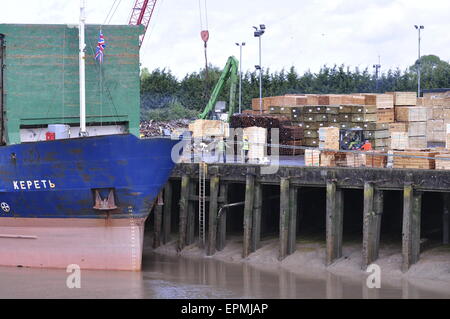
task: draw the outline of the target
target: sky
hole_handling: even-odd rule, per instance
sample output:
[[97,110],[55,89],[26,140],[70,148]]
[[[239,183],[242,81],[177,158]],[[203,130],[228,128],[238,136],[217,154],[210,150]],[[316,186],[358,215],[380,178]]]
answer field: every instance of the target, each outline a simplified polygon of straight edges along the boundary
[[[418,34],[414,24],[423,25],[421,48],[422,55],[434,54],[446,61],[450,61],[450,0],[233,0],[157,0],[154,13],[141,50],[141,66],[152,70],[157,68],[170,70],[178,78],[184,77],[187,73],[199,71],[205,63],[203,42],[199,32],[207,27],[210,34],[208,45],[208,62],[221,68],[231,54],[239,58],[239,47],[234,43],[244,42],[242,61],[243,71],[253,71],[255,65],[259,64],[259,40],[253,36],[253,26],[266,25],[266,31],[262,38],[262,67],[271,71],[278,71],[294,66],[299,73],[307,71],[317,72],[324,65],[330,66],[343,64],[372,71],[380,55],[382,71],[391,68],[405,69],[414,63],[418,55]],[[0,23],[77,23],[79,12],[79,0],[24,0],[20,1],[0,0]],[[118,7],[111,19],[111,24],[127,24],[135,0],[86,0],[87,24],[103,24],[114,2]],[[207,11],[207,25],[204,11]]]

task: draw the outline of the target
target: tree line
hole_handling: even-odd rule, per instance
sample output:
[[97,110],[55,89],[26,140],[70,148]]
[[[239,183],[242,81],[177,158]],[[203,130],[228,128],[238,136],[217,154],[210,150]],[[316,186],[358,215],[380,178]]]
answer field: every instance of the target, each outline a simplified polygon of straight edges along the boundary
[[[450,64],[434,55],[426,55],[405,70],[398,69],[385,71],[377,77],[369,68],[362,69],[349,67],[344,65],[324,66],[316,73],[308,71],[303,74],[298,74],[294,67],[276,72],[271,72],[268,68],[262,75],[263,96],[271,96],[289,94],[342,94],[358,92],[362,93],[369,92],[379,93],[393,91],[417,91],[417,71],[420,64],[421,70],[421,89],[450,88]],[[173,75],[170,70],[162,69],[156,69],[150,72],[146,67],[141,72],[141,119],[169,120],[185,117],[189,118],[194,117],[207,105],[210,93],[220,77],[222,69],[210,65],[207,75],[205,69],[190,73],[180,80]],[[243,109],[249,109],[251,105],[251,99],[259,96],[259,75],[257,71],[243,73],[242,80],[242,101]],[[229,83],[228,82],[219,99],[228,102]]]

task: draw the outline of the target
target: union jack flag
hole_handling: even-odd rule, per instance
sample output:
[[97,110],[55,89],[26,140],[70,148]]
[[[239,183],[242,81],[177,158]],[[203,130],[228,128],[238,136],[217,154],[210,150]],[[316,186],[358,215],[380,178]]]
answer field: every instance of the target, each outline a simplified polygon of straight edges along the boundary
[[103,52],[106,46],[104,37],[102,33],[102,31],[100,31],[99,36],[97,47],[96,46],[95,59],[101,64],[103,63],[104,53],[105,52]]

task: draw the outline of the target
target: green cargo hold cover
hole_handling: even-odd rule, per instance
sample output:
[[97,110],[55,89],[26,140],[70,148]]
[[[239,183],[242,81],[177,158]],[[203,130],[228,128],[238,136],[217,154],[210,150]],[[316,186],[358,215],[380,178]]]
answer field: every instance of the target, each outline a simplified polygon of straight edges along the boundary
[[[20,143],[20,128],[45,126],[49,124],[64,123],[79,127],[79,64],[78,25],[48,25],[0,24],[0,35],[3,35],[3,62],[3,101],[5,140],[7,144]],[[129,132],[138,136],[139,132],[140,89],[139,66],[139,36],[143,31],[142,26],[113,25],[101,26],[106,43],[103,65],[94,59],[100,29],[100,25],[86,25],[86,105],[87,125],[118,124],[125,124]]]

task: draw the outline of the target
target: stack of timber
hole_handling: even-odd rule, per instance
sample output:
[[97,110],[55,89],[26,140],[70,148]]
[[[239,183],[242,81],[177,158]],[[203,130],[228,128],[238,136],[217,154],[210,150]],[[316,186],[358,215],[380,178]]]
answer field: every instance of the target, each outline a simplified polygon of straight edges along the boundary
[[[388,124],[394,122],[395,117],[394,108],[394,99],[392,95],[388,94],[362,94],[365,98],[366,105],[374,105],[376,114],[376,122],[371,124],[372,127],[365,134],[371,142],[374,149],[383,150],[387,150],[390,146],[390,135],[388,129]],[[366,126],[365,129],[369,129]]]
[[446,133],[446,149],[450,149],[450,124],[447,124]]
[[435,169],[444,170],[450,170],[450,153],[448,152],[442,152],[440,153],[435,155]]
[[446,125],[450,123],[450,98],[438,96],[436,97],[428,97],[418,98],[418,106],[422,106],[427,108],[427,142],[433,142],[446,143]]
[[323,128],[319,128],[319,147],[320,149],[331,150],[339,150],[339,133],[340,129],[337,127],[321,127]]
[[[272,144],[271,137],[277,134],[275,130],[278,130],[280,147],[279,152],[280,155],[299,155],[303,154],[303,150],[301,147],[303,144],[304,131],[302,127],[293,125],[288,116],[275,116],[271,114],[262,115],[258,114],[257,115],[243,114],[235,114],[230,119],[230,126],[235,129],[234,135],[240,133],[235,130],[238,129],[244,129],[250,127],[258,127],[266,129],[266,144]],[[271,155],[272,151],[271,147],[268,147],[267,155]]]
[[288,155],[292,156],[299,155],[303,154],[304,150],[301,148],[303,144],[304,132],[303,128],[298,126],[288,125],[282,125],[280,128],[280,146],[279,155]]
[[365,165],[366,161],[366,154],[364,154],[360,152],[349,152],[345,153],[345,159],[346,161],[344,166],[349,167],[360,167]]
[[321,154],[320,150],[316,149],[306,149],[305,152],[304,158],[305,162],[305,166],[320,166],[320,160]]
[[347,153],[336,151],[321,151],[320,156],[320,166],[325,167],[333,167],[340,166],[344,167],[347,166]]
[[373,105],[365,105],[366,101],[366,97],[359,95],[320,95],[318,98],[319,105],[307,105],[303,107],[302,112],[303,123],[299,124],[303,126],[305,130],[305,145],[316,147],[320,145],[319,132],[319,128],[329,127],[333,127],[341,129],[360,128],[367,131],[368,139],[373,139],[376,128],[375,124],[377,119],[376,112],[376,107]]
[[366,104],[370,102],[370,105],[376,105],[377,123],[390,123],[394,122],[395,118],[394,107],[394,97],[389,94],[365,94]]
[[435,156],[440,153],[434,151],[426,150],[411,150],[407,151],[393,151],[393,168],[416,169],[435,169]]
[[[387,124],[394,121],[394,112],[393,95],[387,94],[354,94],[340,95],[336,94],[318,95],[291,95],[268,97],[264,98],[264,102],[265,110],[270,113],[271,117],[287,118],[291,121],[293,126],[304,128],[303,146],[318,147],[320,142],[318,129],[325,127],[336,127],[341,129],[360,128],[364,130],[365,138],[369,140],[374,148],[379,149],[385,149],[389,147],[390,136]],[[253,112],[258,113],[259,99],[253,99]],[[233,123],[232,127],[237,127]]]
[[428,111],[426,107],[417,106],[416,92],[394,92],[395,108],[395,117],[396,123],[391,124],[390,127],[391,134],[394,132],[404,133],[402,134],[394,134],[397,140],[394,142],[394,136],[392,136],[392,149],[409,149],[407,148],[419,149],[427,147],[427,115]]
[[279,129],[283,124],[290,124],[290,121],[288,117],[283,117],[266,115],[254,114],[236,114],[230,117],[230,127],[235,129],[239,128],[254,127],[252,126],[260,127],[268,129],[277,128]]
[[397,106],[416,106],[417,104],[417,96],[416,92],[390,92],[392,93],[387,93],[393,96],[394,100],[394,105]]
[[263,160],[266,155],[265,153],[265,149],[267,137],[267,129],[259,127],[248,127],[243,129],[243,134],[248,137],[249,148],[248,157],[249,161],[259,161]]
[[228,123],[222,121],[216,120],[207,120],[199,119],[189,124],[189,131],[191,131],[194,138],[213,137],[211,136],[218,137],[229,137],[229,127]]
[[366,153],[365,156],[365,167],[381,168],[385,168],[387,163],[387,154],[382,151],[371,151]]
[[[290,94],[282,96],[267,97],[263,99],[264,111],[270,114],[259,114],[259,98],[252,100],[252,112],[246,115],[254,118],[236,119],[231,119],[231,127],[241,127],[256,126],[268,128],[268,136],[272,127],[278,128],[292,126],[303,128],[301,137],[289,137],[293,129],[286,129],[280,136],[280,143],[284,145],[301,145],[309,147],[321,147],[319,129],[329,127],[342,129],[361,128],[364,132],[364,136],[372,145],[373,149],[386,151],[390,149],[404,150],[414,148],[420,149],[427,147],[427,122],[430,112],[428,107],[417,106],[416,92],[393,92],[384,94],[367,93],[342,95],[334,94],[319,95],[297,94]],[[441,140],[444,134],[444,111],[440,111],[442,119],[434,117],[434,121],[442,121],[435,123]],[[269,118],[278,124],[257,123],[258,117]],[[352,162],[364,164],[364,158]],[[422,98],[420,104],[425,103]],[[440,113],[436,109],[434,113]]]

